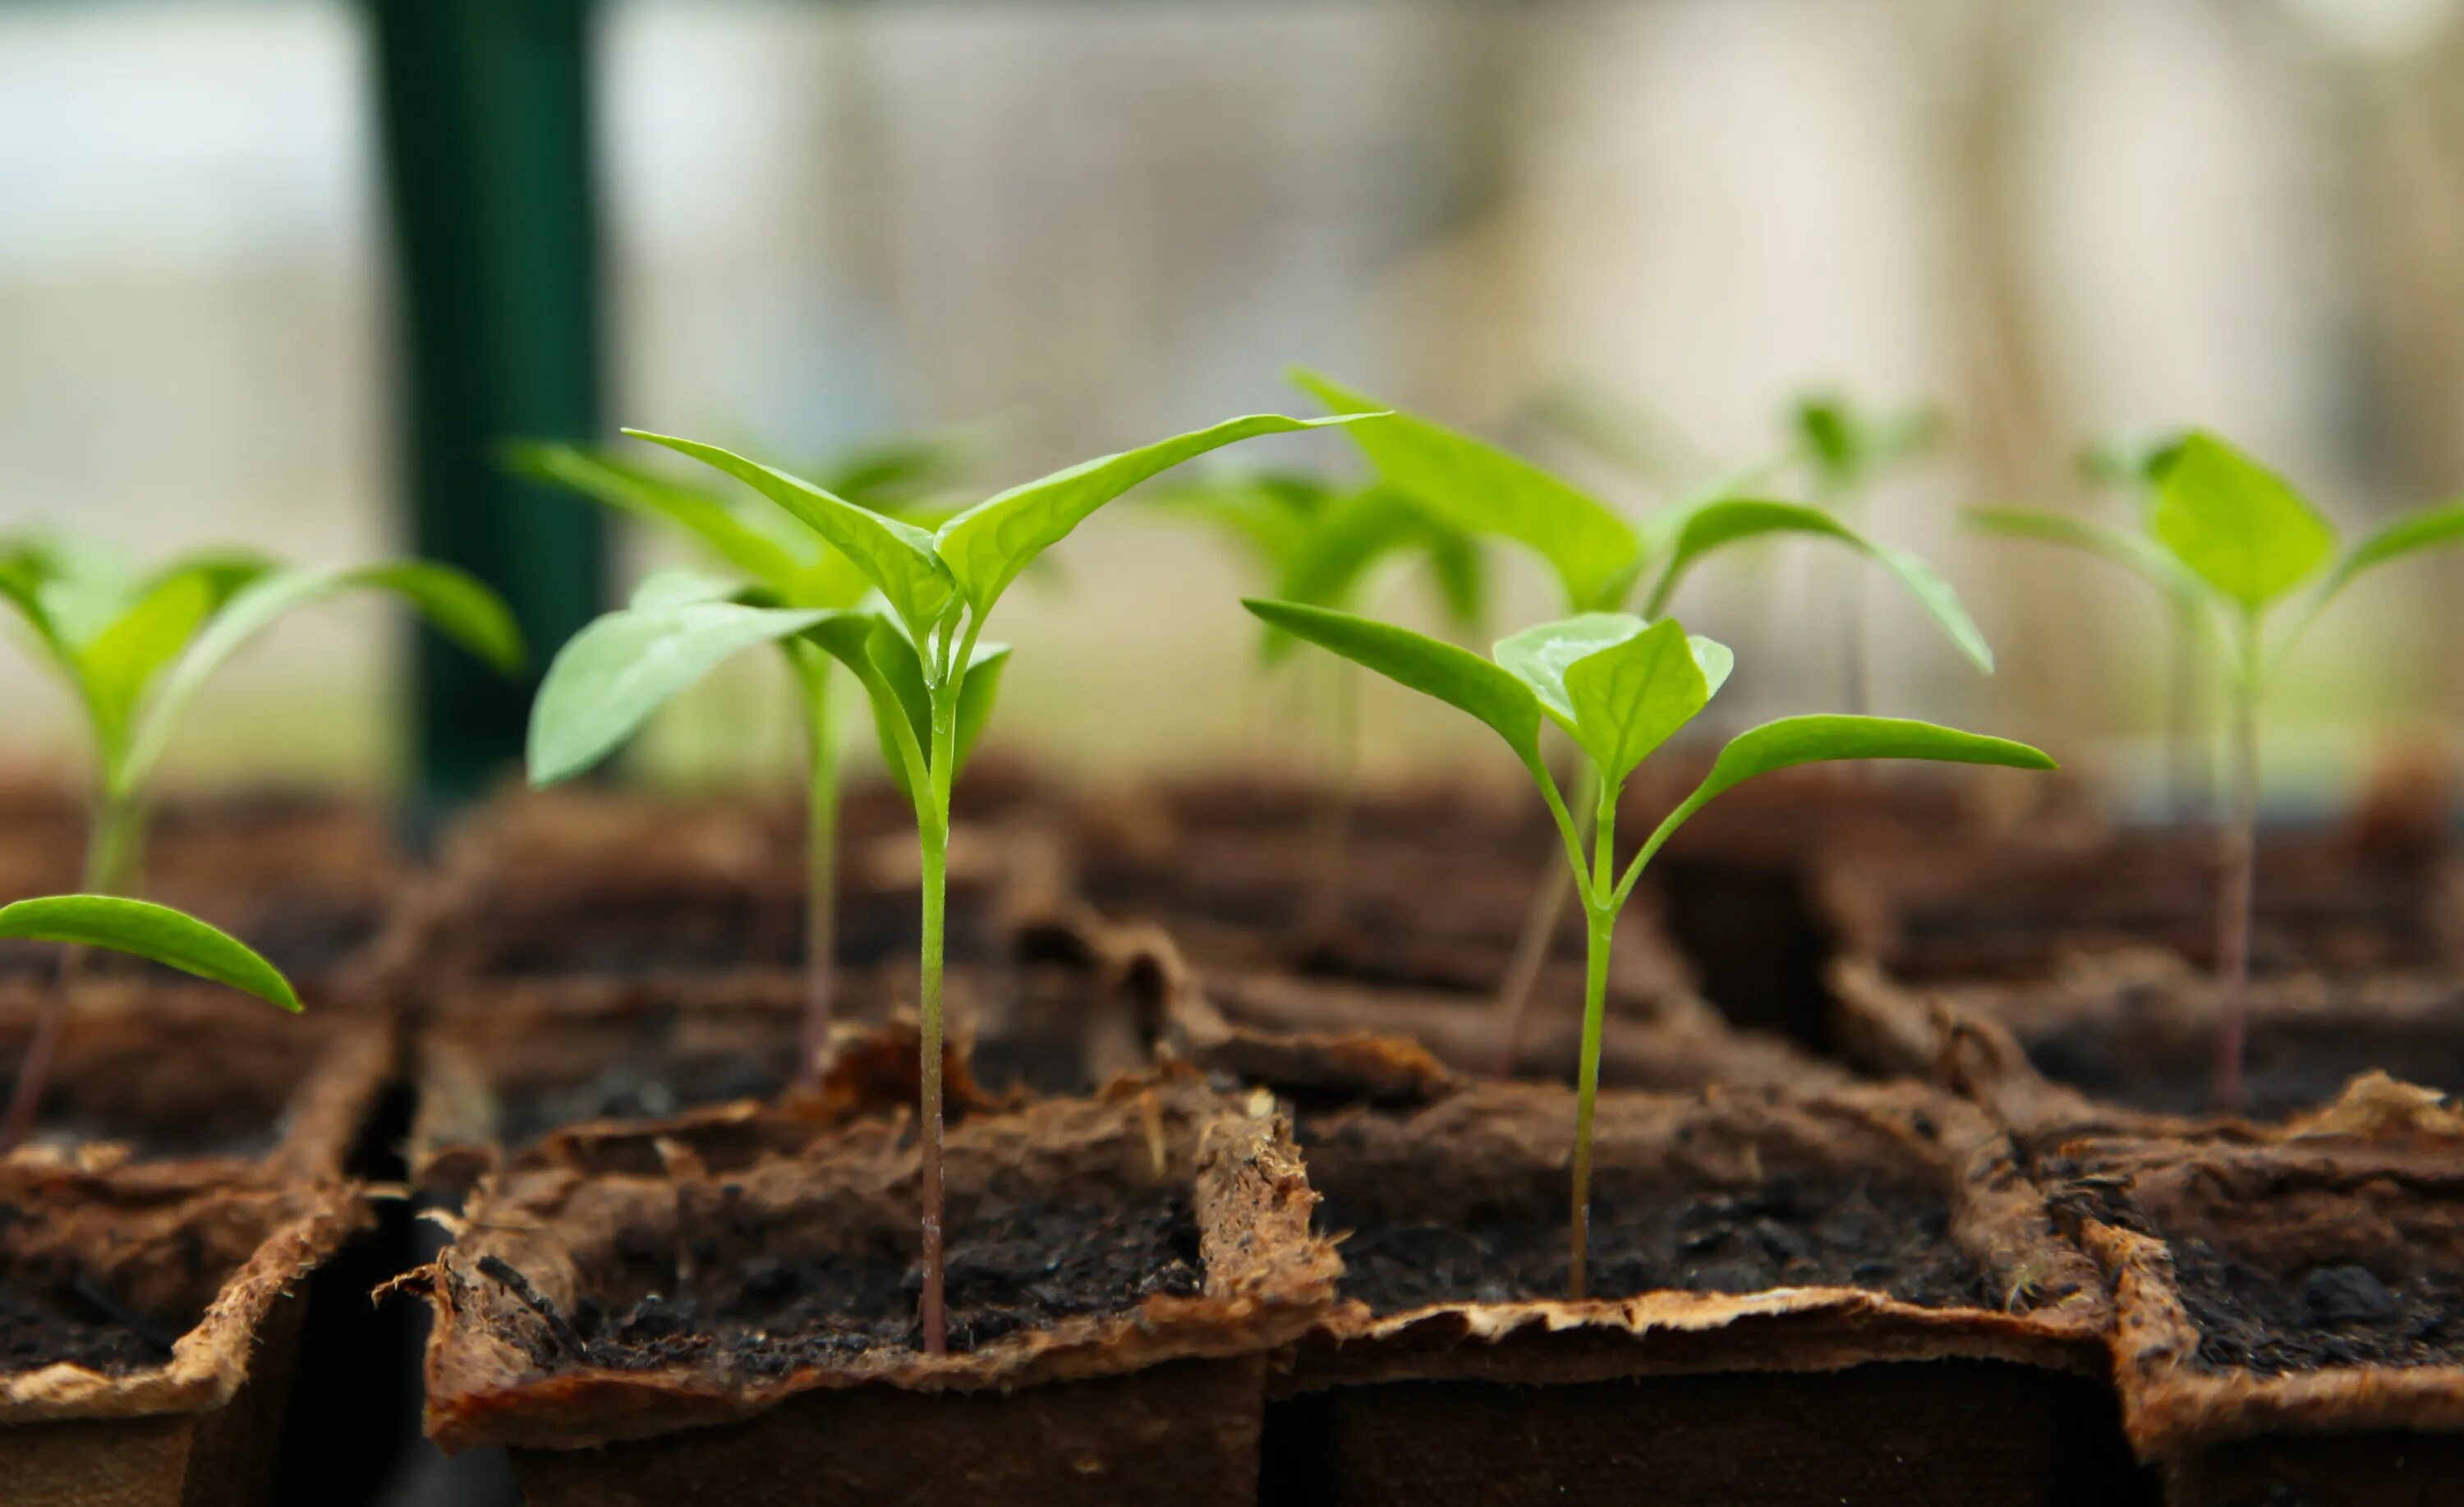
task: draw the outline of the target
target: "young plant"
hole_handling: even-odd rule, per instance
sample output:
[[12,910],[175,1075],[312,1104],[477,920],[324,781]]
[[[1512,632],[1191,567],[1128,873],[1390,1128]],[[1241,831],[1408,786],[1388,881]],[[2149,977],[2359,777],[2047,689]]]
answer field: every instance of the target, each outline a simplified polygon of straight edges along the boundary
[[[39,657],[72,688],[88,719],[96,790],[80,887],[99,894],[125,895],[142,887],[145,786],[189,702],[219,667],[266,627],[296,609],[356,589],[393,594],[470,651],[511,673],[524,657],[519,631],[503,601],[477,579],[452,567],[412,560],[338,567],[285,566],[262,557],[233,553],[198,556],[140,575],[96,546],[24,539],[0,544],[0,600],[19,617]],[[20,1137],[33,1116],[44,1074],[20,1073],[0,1138]],[[63,955],[63,986],[46,1001],[30,1061],[45,1065],[66,1007],[66,974],[77,953]]]
[[[660,703],[688,688],[738,650],[766,643],[778,646],[792,672],[805,741],[806,843],[804,1016],[795,1072],[799,1087],[817,1084],[835,991],[838,835],[841,796],[841,740],[830,657],[803,636],[791,615],[761,617],[707,610],[724,603],[748,608],[839,611],[858,606],[874,587],[853,560],[772,506],[739,504],[738,494],[690,484],[601,449],[539,443],[513,448],[516,470],[682,533],[732,574],[725,579],[674,568],[646,577],[626,607],[589,623],[553,661],[534,709],[528,761],[532,783],[543,787],[574,776],[600,763],[637,730],[658,702],[642,705],[640,716],[621,727],[592,719],[582,709],[608,694],[603,680],[608,666],[630,666],[649,644],[666,645]],[[861,508],[886,512],[916,506],[937,492],[967,455],[955,437],[896,437],[842,457],[825,470],[821,490]]]
[[[2081,548],[2127,566],[2179,601],[2196,604],[2191,616],[2228,690],[2231,813],[2221,835],[2221,882],[2217,914],[2218,1011],[2213,1071],[2213,1098],[2226,1110],[2239,1109],[2254,883],[2258,771],[2257,714],[2282,661],[2327,604],[2361,574],[2434,546],[2464,541],[2464,501],[2405,516],[2367,537],[2330,566],[2337,543],[2334,528],[2298,491],[2252,457],[2211,433],[2192,430],[2154,462],[2156,496],[2144,535],[2067,515],[1999,508],[1974,515],[1982,526]],[[2290,622],[2269,642],[2268,615],[2315,579]]]
[[[1384,485],[1345,486],[1310,474],[1284,471],[1234,471],[1174,488],[1159,500],[1164,506],[1213,526],[1245,554],[1277,598],[1326,606],[1352,607],[1380,565],[1399,557],[1415,557],[1428,568],[1449,624],[1467,629],[1479,623],[1487,591],[1479,542]],[[1333,676],[1326,745],[1330,776],[1324,783],[1308,915],[1322,922],[1336,911],[1345,868],[1358,754],[1357,671],[1338,664]],[[1270,627],[1261,635],[1260,657],[1270,668],[1288,657],[1292,640]]]
[[737,646],[796,636],[848,668],[868,693],[893,777],[914,805],[921,855],[920,1043],[921,1341],[930,1354],[947,1350],[943,1275],[942,993],[947,858],[952,795],[958,770],[988,719],[1007,648],[980,638],[989,613],[1021,573],[1107,502],[1182,462],[1238,441],[1350,421],[1259,415],[1231,420],[1133,450],[1101,457],[1008,490],[928,530],[862,509],[808,482],[711,445],[636,430],[625,432],[700,461],[761,492],[858,570],[879,595],[883,607],[796,607],[737,601],[716,594],[719,582],[678,594],[658,616],[638,617],[605,632],[588,630],[560,656],[563,688],[552,706],[544,694],[534,717],[534,756],[555,764],[574,752],[614,747],[660,703]]
[[[1354,615],[1293,603],[1251,600],[1245,605],[1263,621],[1470,713],[1501,735],[1534,780],[1558,828],[1587,922],[1587,967],[1573,1147],[1570,1234],[1570,1296],[1585,1297],[1590,1172],[1606,989],[1616,920],[1653,856],[1686,819],[1730,787],[1762,773],[1816,761],[1902,758],[2046,769],[2053,761],[2027,745],[1919,722],[1851,715],[1799,715],[1766,724],[1729,740],[1704,779],[1649,835],[1620,871],[1617,863],[1616,817],[1622,784],[1643,761],[1703,710],[1730,673],[1732,655],[1723,644],[1687,634],[1678,621],[1595,611],[1535,626],[1497,644],[1489,660],[1432,638]],[[1540,732],[1551,721],[1566,732],[1582,755],[1595,807],[1590,848],[1540,751]]]
[[[0,906],[0,939],[62,943],[71,957],[87,948],[102,948],[154,961],[257,995],[294,1014],[302,1007],[290,982],[258,953],[216,928],[174,909],[138,900],[101,895],[71,895],[27,899]],[[56,1044],[56,1028],[45,1029],[53,1017],[49,1003],[18,1068],[11,1113],[0,1132],[0,1158],[9,1155],[32,1130],[36,1097],[24,1087],[46,1079]]]
[[[1641,615],[1656,619],[1670,611],[1675,592],[1696,565],[1731,545],[1774,535],[1801,535],[1843,545],[1885,568],[1978,670],[1991,673],[1992,652],[1948,582],[1911,552],[1873,540],[1831,510],[1740,492],[1772,469],[1760,463],[1722,475],[1636,525],[1576,486],[1515,455],[1420,417],[1392,410],[1357,426],[1351,434],[1388,484],[1464,534],[1511,539],[1537,553],[1555,576],[1570,613],[1624,609],[1639,596]],[[1515,1059],[1532,990],[1573,891],[1572,878],[1560,873],[1539,893],[1501,984],[1498,1073],[1507,1074]],[[1322,376],[1299,371],[1292,380],[1336,412],[1370,413],[1384,406]],[[1900,443],[1885,435],[1839,445],[1858,466],[1871,468]],[[1578,822],[1588,823],[1595,792],[1583,783],[1574,800]],[[1834,420],[1814,425],[1827,434]]]
[[[1925,406],[1878,411],[1864,410],[1837,393],[1816,393],[1801,398],[1792,410],[1789,426],[1794,440],[1793,453],[1803,460],[1810,475],[1815,504],[1832,513],[1860,514],[1875,481],[1889,470],[1918,459],[1938,446],[1947,428],[1938,410]],[[1841,653],[1847,703],[1851,711],[1862,711],[1868,702],[1863,585],[1860,574],[1844,578],[1841,628]]]

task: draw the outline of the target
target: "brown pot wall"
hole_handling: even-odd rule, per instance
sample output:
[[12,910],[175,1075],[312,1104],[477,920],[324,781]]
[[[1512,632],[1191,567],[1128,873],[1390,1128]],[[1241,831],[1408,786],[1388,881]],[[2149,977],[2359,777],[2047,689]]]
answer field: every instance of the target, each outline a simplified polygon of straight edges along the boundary
[[[1292,1355],[1269,1429],[1269,1478],[1331,1483],[1331,1501],[1402,1502],[1569,1499],[1592,1502],[2049,1502],[2142,1499],[2100,1378],[2108,1308],[2094,1268],[2054,1234],[2041,1194],[2015,1168],[2006,1143],[1974,1109],[1913,1085],[1812,1094],[1743,1091],[1692,1098],[1604,1094],[1596,1165],[1600,1186],[1639,1180],[1683,1202],[1785,1175],[1868,1175],[1938,1190],[1951,1240],[2000,1302],[1934,1306],[1852,1286],[1796,1286],[1738,1294],[1671,1290],[1573,1302],[1553,1299],[1441,1302],[1382,1314],[1347,1300]],[[1304,1120],[1303,1142],[1330,1225],[1349,1207],[1387,1207],[1391,1217],[1458,1230],[1545,1190],[1561,1202],[1573,1124],[1573,1094],[1540,1086],[1484,1084],[1418,1110],[1349,1110]]]
[[[1330,1300],[1337,1260],[1307,1229],[1311,1199],[1285,1125],[1179,1071],[1119,1082],[1102,1096],[971,1118],[951,1130],[949,1161],[954,1232],[994,1189],[1187,1187],[1199,1232],[1204,1285],[1196,1296],[1150,1295],[1119,1314],[1087,1313],[1003,1334],[972,1350],[932,1358],[901,1345],[808,1355],[746,1376],[717,1359],[617,1366],[594,1351],[576,1355],[539,1310],[573,1313],[584,1296],[610,1296],[630,1246],[678,1229],[679,1206],[736,1210],[711,1260],[726,1260],[734,1240],[803,1252],[876,1239],[912,1240],[915,1148],[897,1124],[859,1123],[798,1157],[757,1164],[726,1182],[511,1172],[473,1209],[468,1232],[418,1283],[439,1315],[429,1356],[429,1433],[449,1448],[512,1445],[527,1481],[560,1501],[635,1501],[638,1479],[715,1482],[749,1460],[796,1462],[795,1480],[759,1464],[744,1501],[808,1500],[825,1480],[833,1500],[910,1500],[924,1481],[947,1481],[979,1503],[1120,1500],[1163,1480],[1202,1501],[1251,1499],[1265,1352],[1298,1336]],[[503,1270],[520,1272],[538,1301],[513,1292]]]

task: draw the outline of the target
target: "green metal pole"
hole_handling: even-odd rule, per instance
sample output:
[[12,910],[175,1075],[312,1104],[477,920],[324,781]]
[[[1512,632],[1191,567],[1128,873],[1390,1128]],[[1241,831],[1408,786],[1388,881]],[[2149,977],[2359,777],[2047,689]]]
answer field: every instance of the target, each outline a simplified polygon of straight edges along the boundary
[[500,445],[513,437],[591,438],[598,430],[600,333],[591,141],[590,0],[369,0],[394,256],[402,461],[411,545],[421,554],[467,567],[506,593],[535,651],[530,678],[508,682],[422,629],[415,665],[415,776],[423,809],[469,799],[519,759],[531,694],[545,658],[603,605],[606,547],[599,518],[586,503],[513,479],[497,464]]

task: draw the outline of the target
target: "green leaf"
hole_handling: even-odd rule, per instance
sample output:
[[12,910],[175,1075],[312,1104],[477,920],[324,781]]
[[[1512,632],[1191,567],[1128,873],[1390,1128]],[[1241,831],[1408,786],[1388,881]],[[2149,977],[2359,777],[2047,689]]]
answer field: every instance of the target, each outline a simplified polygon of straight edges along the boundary
[[1792,417],[1801,447],[1825,485],[1835,491],[1850,491],[1862,487],[1881,471],[1933,448],[1946,430],[1940,412],[1926,404],[1883,412],[1862,411],[1837,396],[1820,395],[1799,401]]
[[1566,671],[1577,661],[1643,634],[1649,624],[1644,619],[1629,613],[1596,612],[1536,624],[1494,644],[1491,659],[1528,688],[1550,717],[1579,739],[1578,715],[1565,684]]
[[1817,714],[1783,718],[1742,733],[1724,748],[1709,774],[1682,808],[1690,811],[1748,778],[1789,767],[1815,762],[1882,759],[1908,759],[2050,770],[2057,767],[2048,755],[2029,745],[1914,720],[1837,714]]
[[526,658],[520,631],[508,606],[490,587],[457,567],[407,559],[356,566],[285,568],[265,573],[228,599],[188,644],[144,713],[121,773],[121,788],[134,791],[149,774],[186,706],[218,668],[262,630],[294,610],[352,590],[377,590],[399,598],[452,641],[504,674],[517,672]]
[[302,1008],[293,986],[262,956],[219,929],[172,908],[138,900],[90,895],[73,895],[22,900],[0,907],[0,937],[102,948],[142,957],[254,994],[295,1014]]
[[2278,476],[2222,439],[2204,431],[2193,431],[2162,469],[2151,532],[2177,558],[2220,594],[2253,613],[2264,608],[2314,573],[2334,551],[2334,533],[2328,522]]
[[[1642,539],[1622,516],[1573,485],[1504,450],[1419,417],[1388,409],[1384,416],[1366,418],[1350,433],[1387,482],[1462,531],[1514,539],[1538,553],[1555,572],[1573,610],[1609,607],[1622,596],[1642,560]],[[1314,373],[1294,372],[1293,382],[1340,414],[1371,414],[1387,407]]]
[[1990,674],[1994,663],[1991,648],[1947,581],[1913,553],[1871,539],[1832,513],[1805,505],[1775,500],[1730,497],[1713,501],[1693,510],[1677,535],[1673,550],[1652,593],[1651,610],[1663,611],[1684,573],[1705,557],[1730,544],[1775,533],[1797,533],[1835,539],[1869,557],[1890,573],[1974,666]]
[[[690,566],[679,565],[657,568],[642,578],[627,599],[627,607],[636,610],[685,605],[696,602],[741,601],[747,592],[742,580],[712,575]],[[759,605],[780,605],[784,603],[767,592]]]
[[1153,476],[1201,454],[1259,435],[1292,432],[1353,422],[1344,417],[1305,420],[1267,414],[1243,416],[1123,452],[1096,458],[1001,492],[942,524],[936,537],[939,556],[979,621],[1020,572],[1044,551],[1058,543],[1097,509]]
[[160,578],[77,653],[77,668],[96,724],[95,732],[109,767],[117,768],[129,740],[139,703],[160,672],[190,644],[218,603],[212,580],[201,574],[182,572]]
[[2059,544],[2098,556],[2132,570],[2180,603],[2204,600],[2204,586],[2175,556],[2145,535],[2071,514],[2026,508],[1972,508],[1962,510],[1964,521],[1982,533]]
[[825,609],[756,608],[726,602],[700,601],[655,608],[621,610],[601,616],[567,642],[551,664],[532,710],[528,741],[528,772],[534,787],[553,784],[588,770],[632,735],[654,710],[740,649],[803,633],[835,614]]
[[2364,572],[2431,548],[2464,541],[2464,500],[2408,514],[2368,536],[2338,564],[2319,592],[2319,605],[2322,605]]
[[11,555],[0,557],[0,602],[5,602],[22,619],[37,644],[60,670],[74,675],[75,651],[65,640],[42,599],[41,577],[32,562]]
[[[902,794],[914,800],[902,741],[889,718],[902,718],[928,773],[932,759],[931,702],[920,658],[913,644],[885,620],[877,619],[863,650],[877,678],[878,692],[873,697],[876,724],[889,772]],[[978,643],[960,688],[955,726],[957,765],[952,775],[954,783],[987,723],[1010,650],[1004,644]]]
[[628,428],[622,432],[697,459],[749,485],[804,523],[825,542],[858,566],[915,635],[927,634],[942,619],[957,598],[951,574],[936,556],[934,535],[908,523],[879,515],[787,473],[707,444]]
[[567,489],[611,508],[685,530],[726,564],[782,594],[792,595],[813,563],[746,521],[723,499],[612,456],[565,444],[529,443],[508,447],[509,464],[517,473]]
[[1575,736],[1611,789],[1703,710],[1727,675],[1734,660],[1727,647],[1707,639],[1689,638],[1676,619],[1663,619],[1629,638],[1576,660],[1563,669],[1563,688],[1575,712]]
[[1541,706],[1531,688],[1508,670],[1455,645],[1396,626],[1340,611],[1287,602],[1244,599],[1244,607],[1271,626],[1316,644],[1408,687],[1458,707],[1494,729],[1535,774],[1542,771],[1538,750]]

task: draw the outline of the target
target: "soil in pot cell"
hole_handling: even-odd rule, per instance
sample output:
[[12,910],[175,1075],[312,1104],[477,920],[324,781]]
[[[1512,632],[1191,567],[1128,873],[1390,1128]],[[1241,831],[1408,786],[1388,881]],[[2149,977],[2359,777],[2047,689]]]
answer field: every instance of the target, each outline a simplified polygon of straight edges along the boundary
[[2173,1499],[2191,1507],[2285,1502],[2383,1504],[2452,1501],[2464,1453],[2464,1187],[2450,1149],[2291,1141],[2282,1147],[2144,1153],[2101,1160],[2093,1142],[2079,1153],[2086,1243],[2117,1276],[2117,1368],[2133,1439],[2167,1470]]
[[1302,1350],[1270,1436],[1269,1477],[1320,1482],[1324,1500],[1468,1501],[2044,1502],[2145,1500],[2147,1484],[2128,1459],[2111,1395],[2098,1384],[2104,1300],[2085,1261],[2054,1239],[2041,1201],[2010,1165],[2008,1147],[1976,1112],[1918,1089],[1602,1096],[1593,1197],[1588,1302],[1568,1302],[1567,1204],[1573,1096],[1559,1090],[1489,1083],[1417,1110],[1350,1110],[1304,1118],[1300,1132],[1325,1233],[1341,1236],[1343,1297],[1362,1304]]
[[900,1125],[858,1123],[796,1159],[768,1161],[731,1178],[669,1180],[514,1173],[474,1212],[473,1230],[426,1278],[443,1314],[430,1352],[430,1430],[444,1444],[508,1443],[534,1502],[649,1501],[641,1484],[701,1479],[735,1501],[912,1501],[947,1490],[988,1502],[1253,1501],[1265,1349],[1296,1336],[1331,1292],[1332,1253],[1306,1234],[1306,1206],[1291,1197],[1289,1142],[1184,1075],[1122,1082],[1105,1096],[968,1119],[949,1140],[951,1354],[929,1358],[917,1348],[913,1144]]

